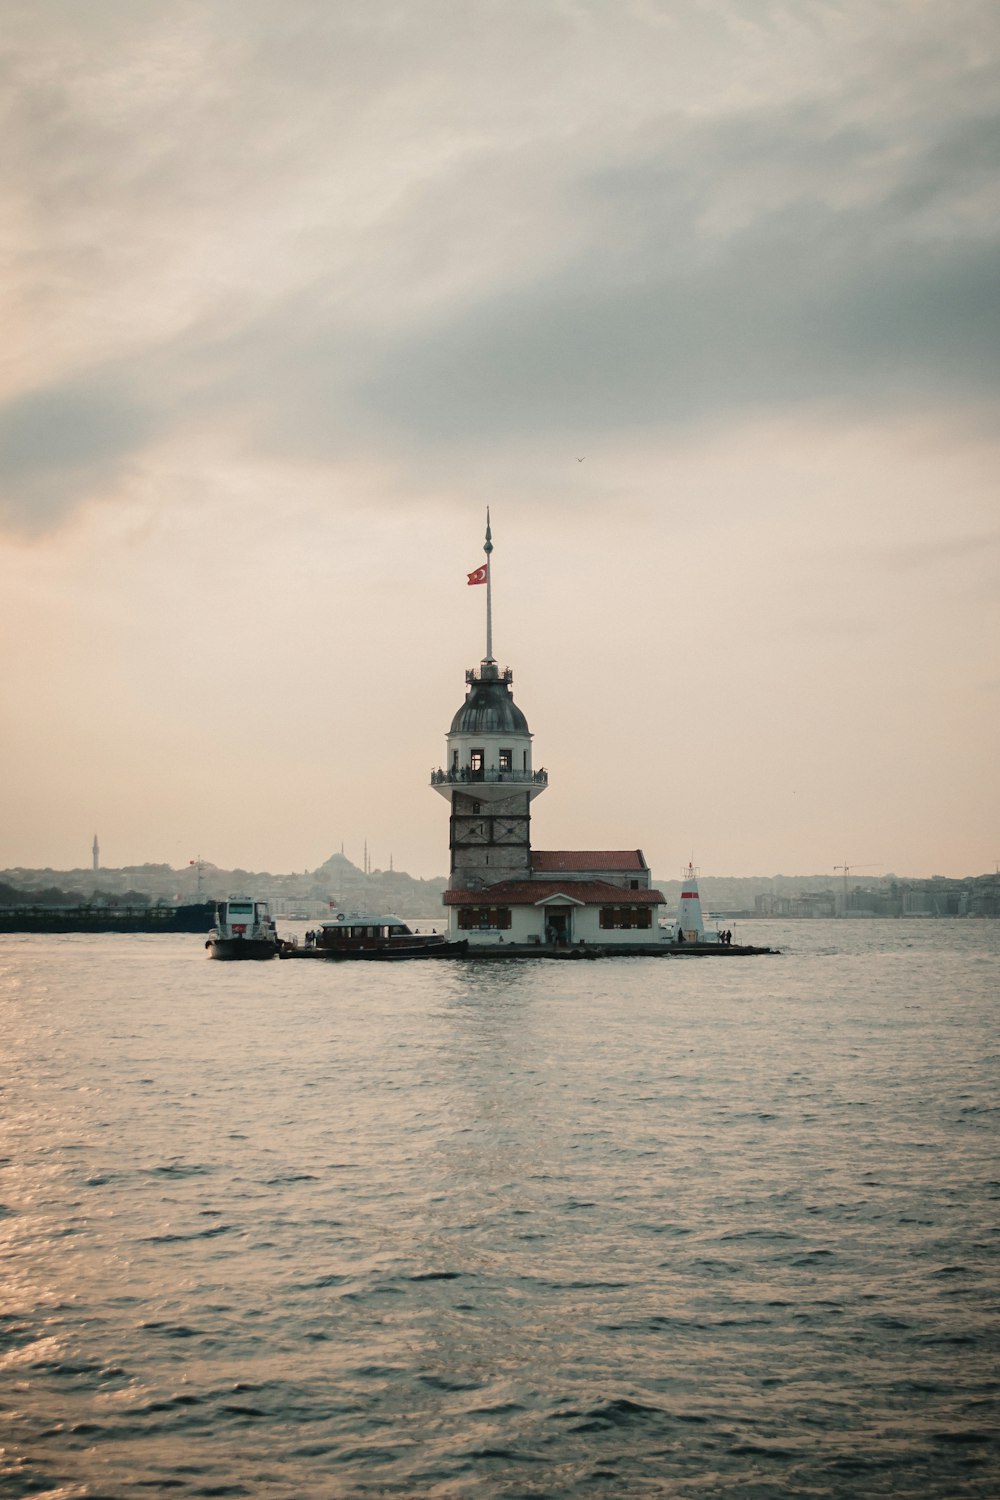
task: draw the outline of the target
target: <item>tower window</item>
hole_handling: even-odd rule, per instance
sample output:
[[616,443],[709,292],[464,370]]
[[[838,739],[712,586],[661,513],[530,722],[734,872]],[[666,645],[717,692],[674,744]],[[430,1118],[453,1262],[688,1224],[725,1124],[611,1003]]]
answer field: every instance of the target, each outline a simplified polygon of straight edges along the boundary
[[452,767],[455,771],[459,769],[459,749],[453,749]]
[[499,750],[499,770],[502,772],[510,772],[512,768],[513,753],[511,748],[502,749]]
[[473,776],[482,776],[485,762],[485,751],[481,748],[473,748],[470,753],[470,768]]

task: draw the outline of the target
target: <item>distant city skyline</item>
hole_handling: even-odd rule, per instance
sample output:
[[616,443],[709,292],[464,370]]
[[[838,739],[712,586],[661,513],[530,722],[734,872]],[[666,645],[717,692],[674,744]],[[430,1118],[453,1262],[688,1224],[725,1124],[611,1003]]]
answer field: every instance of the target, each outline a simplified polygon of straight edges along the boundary
[[984,0],[937,7],[841,0],[771,6],[595,0],[590,5],[350,7],[210,0],[195,8],[40,0],[6,15],[5,359],[0,370],[0,628],[2,635],[0,866],[85,867],[96,828],[102,864],[214,862],[243,869],[313,870],[341,844],[424,879],[448,871],[447,808],[428,783],[484,641],[481,590],[465,583],[481,561],[486,505],[494,525],[494,642],[551,783],[531,819],[535,848],[641,848],[659,876],[686,865],[731,876],[856,865],[918,877],[989,872],[1000,855],[1000,608],[998,246],[993,123],[1000,108],[1000,15]]
[[[315,876],[334,856],[329,856],[315,867],[282,869],[272,864],[251,867],[214,860],[191,860],[173,867],[168,861],[140,860],[121,865],[87,864],[56,866],[29,862],[0,869],[1,876],[18,870],[68,875],[92,874],[110,877],[147,868],[171,870],[179,879],[192,878],[199,863],[206,870],[230,871],[239,870],[287,879]],[[820,866],[796,871],[760,871],[739,873],[705,870],[693,866],[696,878],[722,881],[797,882],[805,880],[828,883],[840,890],[844,882],[844,866],[840,865],[826,870]],[[875,870],[851,866],[847,877],[852,888],[872,887],[894,881],[958,880],[1000,876],[1000,861],[994,861],[988,869],[964,871],[960,876],[937,869],[927,875],[917,875],[897,869]],[[359,863],[341,850],[335,851],[358,874],[364,876],[398,876],[422,880],[448,880],[447,869],[419,875],[395,865],[392,858],[384,865],[363,851]],[[693,868],[689,863],[676,870],[653,871],[657,883],[682,885]]]

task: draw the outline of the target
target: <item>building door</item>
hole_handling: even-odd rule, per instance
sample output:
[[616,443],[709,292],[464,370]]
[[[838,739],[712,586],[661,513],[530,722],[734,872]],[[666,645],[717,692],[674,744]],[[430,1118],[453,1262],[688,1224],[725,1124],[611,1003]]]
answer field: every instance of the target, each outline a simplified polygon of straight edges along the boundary
[[546,930],[551,942],[568,943],[571,939],[571,908],[551,908],[546,910]]

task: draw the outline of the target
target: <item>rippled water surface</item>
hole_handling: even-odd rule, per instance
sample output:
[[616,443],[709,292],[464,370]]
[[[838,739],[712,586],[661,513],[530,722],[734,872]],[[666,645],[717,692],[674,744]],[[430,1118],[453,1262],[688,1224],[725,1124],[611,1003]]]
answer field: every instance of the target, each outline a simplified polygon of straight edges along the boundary
[[997,1491],[998,1006],[1000,923],[765,923],[741,938],[782,944],[779,958],[354,965],[209,963],[197,936],[0,937],[0,1271],[0,1490],[13,1496],[507,1496],[993,1496]]

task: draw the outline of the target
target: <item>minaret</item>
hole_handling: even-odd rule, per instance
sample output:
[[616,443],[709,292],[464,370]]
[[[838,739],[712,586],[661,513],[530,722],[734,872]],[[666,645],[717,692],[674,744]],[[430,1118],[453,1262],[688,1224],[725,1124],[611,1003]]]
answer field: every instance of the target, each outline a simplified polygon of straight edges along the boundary
[[466,671],[467,699],[454,716],[447,738],[446,766],[431,773],[431,785],[451,803],[449,890],[476,890],[506,880],[530,879],[530,802],[549,784],[546,770],[533,770],[531,736],[525,717],[512,698],[510,668],[499,670],[492,651],[492,538],[487,511],[486,564],[469,575],[469,584],[486,583],[486,654],[478,669]]
[[92,848],[92,867],[95,872],[99,870],[100,866],[100,853],[98,837],[95,832]]

